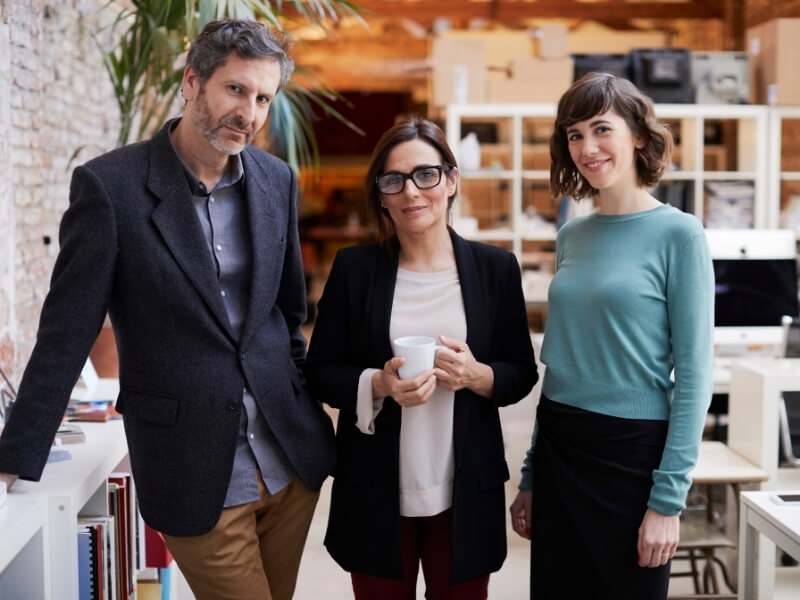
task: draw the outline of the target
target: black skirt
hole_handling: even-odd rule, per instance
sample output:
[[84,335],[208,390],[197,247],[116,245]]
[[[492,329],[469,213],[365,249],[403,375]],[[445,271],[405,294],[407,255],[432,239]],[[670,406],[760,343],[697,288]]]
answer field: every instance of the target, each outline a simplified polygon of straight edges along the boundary
[[533,476],[531,598],[535,600],[658,600],[666,598],[669,580],[669,564],[659,568],[643,568],[638,565],[637,549],[638,529],[643,519],[653,481],[652,472],[660,464],[667,433],[667,421],[625,419],[594,413],[552,401],[543,396],[537,410],[538,432],[533,455]]

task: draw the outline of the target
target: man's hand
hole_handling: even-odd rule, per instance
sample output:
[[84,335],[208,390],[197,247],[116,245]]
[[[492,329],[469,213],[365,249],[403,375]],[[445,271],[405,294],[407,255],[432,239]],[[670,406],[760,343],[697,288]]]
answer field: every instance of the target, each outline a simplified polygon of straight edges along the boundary
[[11,491],[10,490],[13,485],[18,478],[18,476],[16,475],[5,473],[0,473],[0,482],[5,482],[6,484],[7,490]]

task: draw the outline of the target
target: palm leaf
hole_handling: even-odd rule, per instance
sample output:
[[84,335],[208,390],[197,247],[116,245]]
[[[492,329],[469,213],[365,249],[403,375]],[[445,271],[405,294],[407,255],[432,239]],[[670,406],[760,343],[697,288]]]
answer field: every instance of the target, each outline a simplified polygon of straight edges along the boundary
[[[189,40],[210,21],[222,17],[260,19],[285,32],[284,22],[304,21],[324,29],[327,22],[338,22],[343,16],[355,16],[363,22],[362,11],[354,3],[344,0],[291,0],[286,2],[263,0],[109,0],[104,7],[117,9],[117,15],[105,33],[119,41],[112,50],[104,50],[100,33],[89,32],[103,52],[103,63],[114,91],[120,113],[120,129],[117,141],[118,146],[149,136],[167,117],[173,109],[183,71],[176,65]],[[271,109],[269,127],[270,147],[296,168],[319,165],[319,154],[313,127],[318,109],[325,118],[336,118],[362,134],[361,130],[349,121],[331,105],[339,96],[323,85],[316,92],[291,82],[276,98]],[[284,6],[291,7],[298,16],[291,17],[283,13]]]

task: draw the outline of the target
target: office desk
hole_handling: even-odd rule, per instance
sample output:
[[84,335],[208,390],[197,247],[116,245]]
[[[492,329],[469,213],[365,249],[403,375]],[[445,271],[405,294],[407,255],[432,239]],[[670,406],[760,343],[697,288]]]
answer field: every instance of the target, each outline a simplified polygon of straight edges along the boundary
[[[697,464],[690,475],[694,484],[707,486],[705,519],[695,518],[681,518],[681,540],[678,547],[682,554],[681,558],[690,558],[692,570],[688,572],[676,572],[678,575],[693,575],[696,593],[707,593],[711,597],[731,597],[722,592],[713,564],[716,560],[720,564],[726,584],[732,588],[734,584],[727,574],[735,565],[735,554],[728,554],[728,565],[714,557],[714,551],[723,548],[734,549],[738,531],[735,525],[728,528],[724,534],[719,530],[714,517],[713,495],[710,489],[712,485],[729,485],[738,508],[739,485],[763,482],[767,477],[767,473],[720,441],[703,441],[700,445]],[[701,587],[700,571],[695,561],[704,557],[706,563],[703,572]],[[738,523],[738,512],[731,522]]]
[[[690,475],[694,484],[703,485],[730,485],[734,494],[734,499],[738,504],[739,486],[743,484],[760,483],[767,480],[767,472],[739,454],[724,443],[717,441],[702,441],[700,446],[697,464]],[[707,506],[707,514],[709,522],[713,521],[713,506],[711,501],[712,495],[709,490]]]
[[702,441],[700,446],[697,464],[690,475],[694,483],[701,484],[729,484],[735,486],[741,484],[762,482],[767,479],[766,471],[745,458],[725,444],[718,441]]
[[[739,559],[739,577],[738,581],[739,599],[750,600],[756,598],[754,576],[756,563],[755,554],[755,545],[756,533],[766,536],[795,559],[800,560],[800,505],[778,505],[770,499],[775,495],[775,491],[742,492],[740,499],[740,537],[742,541]],[[759,572],[758,598],[767,598],[776,600],[781,597],[775,586],[775,567],[766,573],[762,568]],[[793,582],[786,598],[800,598],[800,584]],[[770,550],[773,545],[768,544]]]

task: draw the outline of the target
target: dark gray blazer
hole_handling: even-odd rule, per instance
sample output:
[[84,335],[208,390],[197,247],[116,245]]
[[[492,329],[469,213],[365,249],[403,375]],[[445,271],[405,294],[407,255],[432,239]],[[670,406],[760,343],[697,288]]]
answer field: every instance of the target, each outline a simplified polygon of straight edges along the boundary
[[305,318],[306,298],[297,227],[295,174],[284,162],[252,146],[241,152],[254,257],[248,314],[238,342],[229,324],[212,258],[198,220],[181,163],[170,144],[168,124],[149,141],[117,149],[75,169],[70,190],[70,205],[61,222],[60,249],[41,316],[37,341],[19,388],[18,398],[0,441],[0,470],[38,481],[76,379],[108,311],[116,338],[120,364],[120,393],[116,407],[123,415],[135,483],[144,519],[154,528],[171,535],[198,535],[209,531],[219,519],[230,478],[245,385],[250,389],[264,417],[302,480],[316,491],[336,463],[331,419],[304,389],[305,342],[299,328]]
[[[401,409],[388,398],[375,421],[375,434],[366,436],[355,426],[358,378],[365,367],[381,368],[392,355],[389,330],[399,257],[374,244],[346,248],[338,252],[323,293],[310,345],[306,370],[310,389],[317,398],[340,409],[337,428],[338,461],[334,477],[331,508],[325,543],[333,558],[346,570],[389,578],[403,579],[399,505],[399,446]],[[458,583],[498,570],[506,557],[506,506],[503,483],[509,478],[498,408],[516,402],[529,393],[538,377],[527,320],[519,266],[513,255],[501,249],[466,240],[451,232],[467,323],[467,342],[476,359],[491,366],[494,373],[494,396],[487,400],[466,389],[456,392],[453,429],[456,470],[452,506],[451,583]]]

